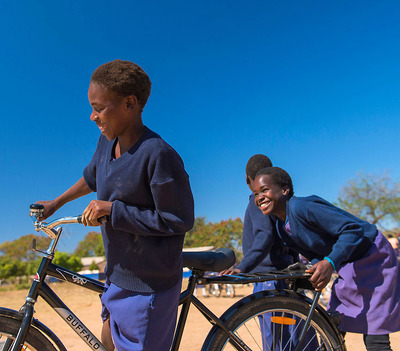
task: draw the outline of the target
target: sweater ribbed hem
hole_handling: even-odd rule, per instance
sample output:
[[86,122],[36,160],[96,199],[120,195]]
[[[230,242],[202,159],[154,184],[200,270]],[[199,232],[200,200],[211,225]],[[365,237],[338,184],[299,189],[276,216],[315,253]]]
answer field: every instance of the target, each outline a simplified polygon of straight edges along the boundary
[[160,277],[157,279],[148,279],[148,283],[144,281],[138,277],[131,274],[126,274],[123,272],[118,272],[114,271],[110,276],[107,276],[108,280],[117,286],[123,289],[144,293],[150,293],[162,291],[169,289],[176,285],[182,278],[183,273],[182,271],[172,276],[166,277]]

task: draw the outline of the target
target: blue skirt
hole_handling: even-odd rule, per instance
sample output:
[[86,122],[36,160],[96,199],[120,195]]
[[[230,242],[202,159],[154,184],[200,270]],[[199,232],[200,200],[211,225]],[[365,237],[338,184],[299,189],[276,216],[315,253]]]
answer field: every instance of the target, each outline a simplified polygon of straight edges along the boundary
[[342,314],[339,329],[345,332],[350,332],[374,335],[380,335],[400,331],[400,264],[392,247],[386,238],[379,231],[376,239],[363,257],[357,261],[346,264],[338,270],[339,277],[333,284],[331,298],[327,308],[329,312],[337,311]]

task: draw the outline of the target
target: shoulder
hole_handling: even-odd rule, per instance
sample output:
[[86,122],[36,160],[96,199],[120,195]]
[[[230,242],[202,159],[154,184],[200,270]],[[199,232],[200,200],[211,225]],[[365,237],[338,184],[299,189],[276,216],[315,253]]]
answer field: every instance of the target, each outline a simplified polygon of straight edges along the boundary
[[321,205],[325,207],[325,206],[334,207],[330,203],[320,197],[315,195],[304,197],[299,197],[293,196],[288,202],[287,206],[290,213],[295,214],[301,214],[305,215],[311,211],[312,212],[321,207]]
[[180,156],[173,147],[169,144],[158,134],[146,127],[145,128],[145,132],[142,138],[140,147],[141,151],[156,159],[160,157],[164,157],[177,158],[180,160]]
[[344,211],[338,208],[326,200],[316,195],[305,197],[295,197],[288,201],[288,210],[289,220],[294,221],[296,217],[303,221],[316,225],[319,223],[324,223],[332,221],[338,221],[339,217],[348,216]]
[[149,178],[150,178],[152,183],[164,183],[167,181],[174,179],[186,179],[188,178],[183,161],[179,154],[175,150],[175,149],[166,142],[156,133],[147,128],[138,147],[137,157],[139,157],[147,170]]

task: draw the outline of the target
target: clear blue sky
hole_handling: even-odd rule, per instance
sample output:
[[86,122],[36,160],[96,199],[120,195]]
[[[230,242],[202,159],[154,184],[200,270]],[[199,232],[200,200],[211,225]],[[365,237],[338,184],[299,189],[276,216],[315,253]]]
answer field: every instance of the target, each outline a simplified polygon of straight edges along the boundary
[[[292,175],[297,196],[316,194],[334,202],[342,186],[361,171],[378,175],[388,171],[395,180],[399,178],[400,120],[400,1],[238,1],[232,0],[206,1],[96,1],[23,1],[3,3],[0,16],[1,123],[1,163],[0,242],[34,232],[27,210],[30,203],[54,198],[79,179],[95,148],[99,130],[89,118],[91,110],[87,100],[87,89],[91,73],[98,65],[117,58],[131,60],[142,66],[153,82],[152,93],[143,115],[146,125],[157,132],[181,154],[190,177],[196,205],[195,214],[213,221],[243,216],[249,193],[244,176],[244,168],[248,158],[255,153],[264,153]],[[70,252],[89,230],[73,224],[66,231],[59,249]],[[53,217],[80,214],[93,196],[67,205]]]

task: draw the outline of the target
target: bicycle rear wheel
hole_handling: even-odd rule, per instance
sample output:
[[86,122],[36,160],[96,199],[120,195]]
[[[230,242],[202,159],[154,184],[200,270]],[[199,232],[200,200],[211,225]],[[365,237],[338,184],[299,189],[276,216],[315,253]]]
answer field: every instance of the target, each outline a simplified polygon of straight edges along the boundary
[[[10,350],[13,342],[18,332],[19,328],[21,324],[21,321],[7,316],[0,316],[0,351]],[[32,326],[29,330],[29,332],[25,342],[21,350],[36,351],[57,351],[60,349],[56,349],[46,336],[45,336],[37,329]]]
[[[310,305],[305,301],[288,296],[269,296],[262,293],[251,295],[243,299],[224,314],[220,319],[226,318],[224,324],[240,338],[251,350],[286,351],[295,349],[309,311]],[[305,339],[300,347],[300,351],[315,351],[319,350],[330,351],[346,351],[343,339],[317,310],[315,311]],[[228,351],[237,349],[229,343],[227,334],[217,327],[213,327],[203,346],[203,350],[211,351],[222,350]]]

